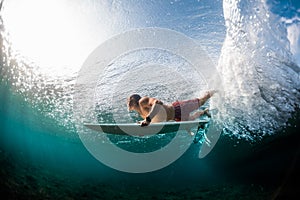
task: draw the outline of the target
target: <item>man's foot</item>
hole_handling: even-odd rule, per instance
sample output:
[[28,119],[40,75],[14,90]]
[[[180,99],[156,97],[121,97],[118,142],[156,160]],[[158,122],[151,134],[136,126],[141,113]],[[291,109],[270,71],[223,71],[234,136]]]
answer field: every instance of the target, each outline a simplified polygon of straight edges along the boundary
[[211,117],[211,113],[210,115],[209,110],[207,107],[205,110],[204,108],[204,114],[205,114],[209,117]]
[[209,96],[209,98],[213,96],[214,94],[218,92],[218,90],[211,90],[207,92]]

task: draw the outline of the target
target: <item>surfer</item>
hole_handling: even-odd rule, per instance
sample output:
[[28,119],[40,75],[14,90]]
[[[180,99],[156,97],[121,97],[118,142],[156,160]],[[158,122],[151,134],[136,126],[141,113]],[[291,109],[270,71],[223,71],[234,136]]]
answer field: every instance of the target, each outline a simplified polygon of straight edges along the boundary
[[184,121],[193,120],[204,114],[209,114],[207,109],[199,111],[196,111],[199,107],[203,105],[212,95],[218,91],[212,90],[206,92],[202,97],[189,100],[182,101],[178,101],[174,102],[170,105],[163,104],[163,102],[155,98],[144,96],[146,97],[141,97],[140,95],[136,94],[131,95],[127,100],[128,111],[135,111],[139,113],[139,115],[145,120],[141,121],[141,126],[146,126],[151,123],[175,120],[176,121]]

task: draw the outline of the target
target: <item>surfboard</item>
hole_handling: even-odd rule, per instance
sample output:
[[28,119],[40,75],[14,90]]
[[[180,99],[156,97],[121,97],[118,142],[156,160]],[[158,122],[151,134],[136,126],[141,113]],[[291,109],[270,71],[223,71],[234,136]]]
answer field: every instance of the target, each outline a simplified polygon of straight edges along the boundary
[[92,130],[105,133],[119,135],[123,135],[144,136],[158,134],[162,134],[171,132],[175,132],[179,130],[184,130],[189,131],[193,128],[196,128],[209,122],[209,120],[195,120],[193,121],[186,121],[176,122],[174,121],[170,122],[166,122],[152,123],[148,126],[142,127],[137,123],[123,123],[111,124],[113,123],[105,124],[98,124],[84,123],[84,126]]

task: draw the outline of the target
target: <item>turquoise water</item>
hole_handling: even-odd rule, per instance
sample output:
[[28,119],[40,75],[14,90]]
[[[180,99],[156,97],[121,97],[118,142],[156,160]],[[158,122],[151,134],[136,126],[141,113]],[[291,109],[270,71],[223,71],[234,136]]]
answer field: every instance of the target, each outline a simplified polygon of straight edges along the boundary
[[[11,10],[20,11],[16,0],[9,2],[4,1],[1,11],[1,25],[0,134],[1,194],[9,199],[118,199],[122,198],[133,199],[263,199],[290,198],[297,193],[296,177],[299,173],[299,104],[300,100],[299,61],[299,3],[295,1],[242,2],[238,1],[196,1],[132,2],[63,1],[62,6],[71,6],[66,11],[66,17],[79,10],[75,26],[83,27],[88,31],[80,33],[83,39],[76,42],[84,47],[77,51],[71,51],[74,38],[55,33],[63,30],[58,21],[52,22],[36,10],[43,10],[37,2],[29,3],[26,8],[40,15],[43,22],[53,27],[56,32],[46,34],[46,39],[53,37],[52,43],[60,43],[52,47],[50,43],[45,43],[43,51],[33,51],[39,46],[31,40],[33,49],[29,50],[20,41],[30,40],[33,36],[39,42],[44,42],[37,35],[46,33],[34,28],[39,23],[31,18],[27,31],[20,35],[15,34],[20,30],[10,13],[18,15]],[[178,160],[159,170],[146,173],[129,173],[116,170],[100,162],[83,143],[80,125],[81,120],[87,120],[90,115],[95,115],[98,122],[127,121],[138,119],[134,114],[128,114],[121,101],[125,103],[127,91],[135,90],[146,95],[158,96],[165,102],[171,102],[174,97],[187,99],[199,94],[198,87],[189,88],[170,86],[165,83],[178,82],[178,77],[168,76],[163,80],[160,75],[164,73],[162,66],[173,66],[173,70],[183,73],[193,81],[195,75],[189,75],[190,63],[178,56],[162,50],[146,49],[139,51],[132,51],[115,59],[104,71],[104,83],[98,80],[95,98],[97,102],[90,113],[80,113],[87,118],[79,120],[74,107],[74,89],[81,65],[95,47],[111,37],[124,31],[147,27],[158,27],[171,29],[187,35],[200,44],[215,65],[223,81],[224,98],[222,104],[213,105],[220,111],[216,114],[216,121],[223,126],[221,137],[206,157],[199,159],[199,152],[205,143],[204,138],[198,143],[191,143],[187,150]],[[175,134],[166,135],[143,138],[119,137],[109,136],[110,140],[119,147],[135,152],[150,152],[169,144]],[[121,76],[127,70],[136,66],[153,65],[153,63],[159,66],[152,75],[159,78],[150,84],[146,91],[138,85],[141,77]],[[202,75],[195,83],[200,82],[199,90],[206,90]],[[71,43],[61,41],[60,37],[70,38]],[[60,49],[69,51],[61,58]],[[77,31],[71,25],[67,29]],[[186,148],[184,143],[179,148]],[[59,19],[65,20],[62,14]],[[57,17],[61,12],[57,9]],[[112,95],[116,100],[111,101]],[[184,141],[189,137],[182,137]]]

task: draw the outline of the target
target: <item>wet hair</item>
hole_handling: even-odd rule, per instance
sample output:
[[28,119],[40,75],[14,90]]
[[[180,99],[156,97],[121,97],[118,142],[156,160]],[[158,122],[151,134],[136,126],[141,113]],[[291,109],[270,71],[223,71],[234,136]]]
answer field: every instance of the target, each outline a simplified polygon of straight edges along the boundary
[[131,106],[140,104],[139,103],[140,98],[141,100],[141,96],[137,94],[135,94],[131,95],[128,99],[128,104]]

